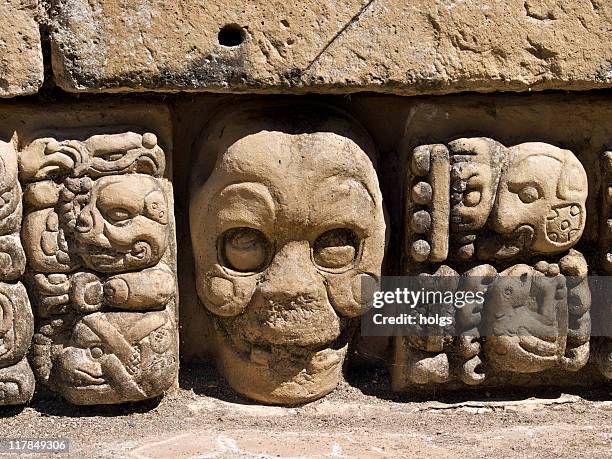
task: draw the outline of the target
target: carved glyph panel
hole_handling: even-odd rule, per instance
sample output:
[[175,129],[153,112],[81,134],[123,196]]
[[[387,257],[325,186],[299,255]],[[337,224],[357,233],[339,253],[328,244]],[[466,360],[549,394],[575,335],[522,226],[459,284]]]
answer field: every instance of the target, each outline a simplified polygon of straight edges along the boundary
[[[600,242],[603,255],[602,264],[603,272],[609,276],[612,275],[612,151],[606,151],[602,156],[601,165],[602,175],[602,198]],[[606,325],[604,329],[605,336],[597,339],[595,351],[595,359],[602,374],[608,379],[612,379],[612,301],[601,312],[599,319]]]
[[573,153],[548,144],[532,142],[509,147],[489,138],[460,138],[449,143],[419,146],[410,154],[405,195],[405,252],[403,269],[406,274],[432,273],[440,278],[457,279],[455,288],[482,293],[485,302],[454,309],[454,329],[446,335],[395,338],[392,371],[393,385],[396,390],[405,390],[414,385],[460,383],[468,385],[510,383],[520,375],[538,375],[544,372],[576,372],[586,365],[590,357],[591,295],[587,277],[588,267],[584,255],[573,249],[584,231],[586,219],[587,177],[583,166]]
[[34,326],[32,313],[27,293],[21,281],[26,266],[25,257],[19,234],[22,216],[22,195],[18,177],[17,154],[13,143],[0,142],[0,405],[9,405],[26,403],[32,398],[35,384],[34,378],[26,357],[31,340]]
[[411,155],[408,171],[406,198],[406,251],[413,263],[437,263],[447,261],[467,261],[474,260],[501,261],[562,253],[575,245],[582,235],[586,220],[585,204],[588,191],[587,177],[583,167],[573,153],[545,143],[530,142],[507,148],[494,140],[486,138],[461,138],[444,145],[440,144],[417,147]]
[[83,140],[63,139],[40,135],[26,142],[20,153],[20,177],[24,187],[24,219],[21,233],[28,261],[28,285],[38,320],[31,353],[34,370],[38,380],[74,404],[110,404],[142,400],[158,396],[175,384],[178,368],[176,309],[176,283],[173,253],[174,228],[170,185],[164,178],[165,156],[154,134],[130,132],[94,135]]

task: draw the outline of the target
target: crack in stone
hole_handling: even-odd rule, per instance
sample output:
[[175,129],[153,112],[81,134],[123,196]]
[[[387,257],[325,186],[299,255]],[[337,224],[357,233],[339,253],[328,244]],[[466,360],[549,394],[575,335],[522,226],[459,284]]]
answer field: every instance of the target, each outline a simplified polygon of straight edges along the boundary
[[333,43],[337,41],[351,25],[359,21],[361,17],[366,11],[376,0],[369,0],[336,34],[335,34],[314,58],[304,69],[301,73],[304,73],[310,70],[310,69],[321,57],[330,47]]

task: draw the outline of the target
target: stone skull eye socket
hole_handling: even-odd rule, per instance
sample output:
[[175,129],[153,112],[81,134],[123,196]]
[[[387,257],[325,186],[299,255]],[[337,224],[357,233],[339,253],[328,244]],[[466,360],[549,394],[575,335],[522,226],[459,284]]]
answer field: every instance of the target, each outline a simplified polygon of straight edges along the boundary
[[520,200],[524,203],[528,204],[534,202],[540,198],[540,194],[537,188],[531,185],[527,185],[519,190],[518,195]]
[[358,252],[359,244],[359,240],[356,234],[352,230],[343,228],[328,231],[319,236],[316,240],[313,247],[313,258],[316,265],[323,268],[334,269],[338,269],[346,267],[352,264],[355,260]]
[[221,257],[225,265],[231,269],[241,272],[257,272],[262,270],[266,265],[271,252],[271,244],[262,232],[251,228],[244,227],[231,229],[225,232],[221,237]]

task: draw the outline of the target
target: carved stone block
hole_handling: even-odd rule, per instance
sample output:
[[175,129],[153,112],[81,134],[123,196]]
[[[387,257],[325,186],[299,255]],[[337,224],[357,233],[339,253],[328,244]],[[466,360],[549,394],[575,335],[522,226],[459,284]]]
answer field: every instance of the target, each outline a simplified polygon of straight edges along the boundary
[[[510,383],[520,375],[535,374],[534,381],[544,372],[575,372],[586,366],[590,356],[591,294],[587,279],[588,265],[583,255],[572,248],[579,240],[585,227],[588,186],[584,168],[572,152],[544,143],[525,143],[508,148],[490,138],[459,138],[446,145],[438,144],[419,146],[410,154],[405,194],[405,248],[404,273],[434,272],[434,277],[454,276],[458,289],[483,293],[484,303],[471,303],[450,312],[455,324],[454,335],[399,337],[395,339],[392,375],[394,390],[405,390],[414,385],[460,383],[469,385]],[[496,266],[481,263],[487,260]]]
[[34,370],[39,380],[74,404],[111,404],[142,400],[159,396],[176,384],[178,361],[176,310],[177,295],[174,262],[174,226],[170,184],[164,179],[165,155],[153,133],[126,132],[92,135],[84,139],[59,138],[46,135],[32,136],[20,153],[20,178],[25,185],[24,194],[25,213],[22,234],[28,260],[28,284],[39,319],[32,352]]
[[10,405],[27,403],[32,397],[35,385],[33,375],[26,358],[31,341],[34,327],[32,311],[25,287],[19,282],[25,270],[25,257],[19,235],[22,214],[21,189],[17,177],[17,154],[12,143],[0,142],[0,405]]
[[333,390],[339,382],[348,342],[354,328],[354,320],[364,311],[362,287],[369,288],[380,278],[385,240],[385,226],[381,195],[373,163],[376,153],[371,139],[355,121],[326,107],[295,107],[281,106],[264,109],[253,107],[220,115],[207,130],[195,164],[204,164],[207,157],[217,158],[213,171],[193,170],[190,207],[190,226],[195,262],[197,294],[213,318],[218,342],[217,365],[235,391],[262,402],[280,404],[296,404],[319,398]]
[[585,366],[589,358],[591,325],[589,311],[591,300],[590,291],[586,277],[587,271],[586,261],[580,253],[572,250],[558,264],[541,261],[532,266],[521,264],[513,266],[500,273],[488,288],[486,302],[482,312],[481,334],[485,337],[484,352],[491,367],[515,373],[536,373],[552,368],[575,371]]
[[[406,255],[416,263],[454,261],[523,259],[538,255],[554,255],[566,251],[578,241],[584,229],[586,218],[585,204],[588,191],[587,177],[583,167],[573,153],[548,144],[532,142],[507,148],[492,139],[484,138],[462,138],[445,145],[430,145],[417,147],[411,156],[407,181],[406,202]],[[418,224],[431,221],[431,224]],[[445,241],[449,241],[447,250]]]
[[478,92],[556,90],[573,91],[612,87],[608,63],[612,60],[609,29],[612,8],[606,0],[504,1],[482,2],[427,0],[377,2],[364,0],[313,0],[294,2],[263,0],[180,0],[160,0],[147,4],[146,10],[135,9],[132,2],[72,0],[55,6],[52,21],[51,45],[55,80],[66,91],[111,92],[139,91],[287,92],[381,92],[406,95],[441,94],[470,91]]
[[[608,276],[612,275],[612,151],[606,151],[602,156],[601,164],[602,178],[602,199],[600,241],[601,249],[603,253],[602,262],[602,266],[604,273]],[[595,344],[595,359],[600,370],[606,379],[612,379],[612,302],[609,302],[601,312],[600,320],[605,324],[602,331],[604,336],[598,338]]]

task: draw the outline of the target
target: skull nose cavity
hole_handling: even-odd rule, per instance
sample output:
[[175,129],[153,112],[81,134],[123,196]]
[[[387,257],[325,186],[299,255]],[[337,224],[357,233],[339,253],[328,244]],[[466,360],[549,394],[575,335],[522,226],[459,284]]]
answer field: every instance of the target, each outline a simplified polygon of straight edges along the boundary
[[283,276],[277,276],[269,277],[260,284],[259,290],[264,299],[269,302],[290,307],[294,307],[317,301],[320,297],[320,292],[322,289],[315,278],[311,276],[304,270],[294,268],[287,270],[292,272]]
[[316,301],[319,295],[317,295],[318,290],[314,284],[306,281],[299,284],[293,283],[281,283],[277,282],[271,283],[265,283],[260,286],[260,291],[262,295],[266,300],[271,302],[290,306],[300,304],[302,305],[307,303]]
[[307,302],[319,298],[321,289],[320,280],[316,275],[316,271],[310,256],[310,247],[308,243],[289,243],[278,252],[267,270],[265,277],[259,287],[260,292],[266,300],[280,303],[291,302]]

